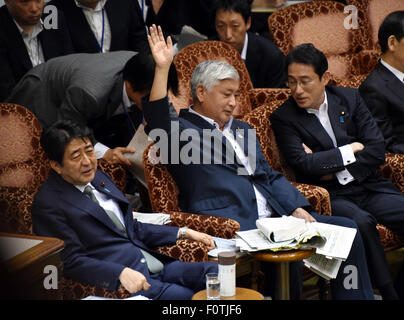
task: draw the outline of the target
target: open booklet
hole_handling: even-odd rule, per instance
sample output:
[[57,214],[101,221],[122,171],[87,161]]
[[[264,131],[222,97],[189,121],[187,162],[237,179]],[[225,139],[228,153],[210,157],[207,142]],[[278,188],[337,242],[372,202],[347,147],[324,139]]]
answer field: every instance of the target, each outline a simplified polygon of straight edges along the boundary
[[[268,218],[257,220],[257,229],[245,231],[237,232],[236,246],[240,248],[240,251],[246,251],[251,252],[265,250],[277,251],[286,250],[312,248],[316,248],[316,253],[304,261],[305,265],[321,276],[327,279],[332,279],[336,277],[342,262],[346,260],[350,251],[357,231],[356,229],[318,222],[308,223],[297,221],[286,216],[285,218]],[[290,231],[288,226],[290,221]]]

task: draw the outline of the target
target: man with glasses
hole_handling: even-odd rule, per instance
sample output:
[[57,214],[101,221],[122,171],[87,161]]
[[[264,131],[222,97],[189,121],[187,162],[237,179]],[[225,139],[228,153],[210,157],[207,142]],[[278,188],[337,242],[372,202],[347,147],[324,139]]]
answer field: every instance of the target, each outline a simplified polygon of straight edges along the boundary
[[384,139],[376,123],[356,89],[326,86],[330,77],[326,56],[311,44],[302,44],[291,51],[286,58],[286,65],[288,76],[288,84],[293,96],[271,115],[271,121],[279,147],[290,166],[294,169],[297,181],[325,187],[330,194],[333,215],[349,217],[357,223],[364,242],[371,278],[374,286],[378,288],[384,299],[398,299],[388,267],[384,251],[376,225],[380,222],[397,234],[404,235],[404,196],[393,184],[390,180],[381,177],[378,173],[378,168],[385,160]]

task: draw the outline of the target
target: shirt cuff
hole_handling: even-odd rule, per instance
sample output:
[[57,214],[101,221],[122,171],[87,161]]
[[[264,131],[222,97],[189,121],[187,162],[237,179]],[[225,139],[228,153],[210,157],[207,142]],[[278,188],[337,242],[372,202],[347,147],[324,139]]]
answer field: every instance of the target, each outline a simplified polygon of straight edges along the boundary
[[352,149],[350,145],[346,145],[339,147],[339,148],[342,158],[344,166],[346,166],[356,162],[356,159]]
[[97,160],[103,158],[107,150],[111,149],[99,142],[97,142],[94,147],[95,152]]

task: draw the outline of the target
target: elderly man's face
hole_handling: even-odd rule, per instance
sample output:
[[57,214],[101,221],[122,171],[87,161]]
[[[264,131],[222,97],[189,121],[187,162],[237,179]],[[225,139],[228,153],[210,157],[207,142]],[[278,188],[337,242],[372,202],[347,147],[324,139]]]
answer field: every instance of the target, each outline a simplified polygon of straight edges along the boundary
[[94,9],[101,0],[77,0],[77,2],[84,6]]
[[239,81],[231,79],[226,79],[221,81],[209,91],[205,88],[201,86],[198,87],[197,90],[198,99],[200,103],[200,107],[199,112],[203,115],[212,119],[218,123],[221,129],[229,120],[237,104],[239,95]]
[[44,0],[5,0],[5,3],[11,16],[15,19],[20,26],[32,26],[36,25],[39,21],[42,15],[44,6]]

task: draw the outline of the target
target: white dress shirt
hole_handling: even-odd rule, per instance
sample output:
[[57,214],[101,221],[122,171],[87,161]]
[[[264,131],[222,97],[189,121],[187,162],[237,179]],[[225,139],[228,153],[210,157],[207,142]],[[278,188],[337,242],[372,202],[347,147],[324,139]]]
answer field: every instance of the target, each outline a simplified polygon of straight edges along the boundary
[[[320,106],[318,110],[310,108],[306,109],[307,112],[315,115],[318,119],[325,130],[330,137],[332,141],[335,148],[337,148],[337,142],[331,124],[328,114],[328,104],[327,95],[325,91],[325,95],[324,102]],[[340,151],[343,161],[344,166],[357,162],[352,149],[349,145],[345,145],[338,148]],[[347,169],[343,169],[345,170],[340,171],[335,174],[340,184],[345,185],[354,180],[354,178]]]
[[245,37],[244,44],[241,54],[242,59],[243,59],[245,62],[247,53],[248,41],[248,34],[246,31]]
[[395,68],[391,66],[386,62],[382,59],[381,58],[381,63],[390,71],[404,84],[404,73]]
[[111,211],[117,216],[121,223],[125,226],[125,222],[124,221],[122,212],[117,202],[112,198],[100,192],[94,188],[91,184],[92,183],[88,183],[88,184],[83,186],[77,185],[75,185],[76,188],[82,192],[84,192],[84,190],[86,186],[90,186],[92,190],[94,195],[103,209]]
[[104,9],[107,0],[101,0],[94,9],[82,5],[76,0],[75,1],[76,5],[83,10],[83,12],[92,31],[97,41],[100,48],[100,52],[109,52],[111,43],[111,31],[109,22],[108,17]]
[[44,57],[42,46],[38,38],[39,33],[43,31],[43,23],[41,19],[36,26],[35,25],[31,34],[24,31],[14,19],[14,21],[22,37],[24,42],[31,62],[34,67],[46,61]]
[[[242,147],[240,146],[235,138],[231,129],[231,125],[234,117],[231,117],[228,123],[226,123],[223,129],[222,133],[230,143],[235,152],[237,157],[241,163],[246,169],[249,175],[254,174],[250,162],[249,164],[249,159],[245,154]],[[268,203],[266,199],[253,184],[254,193],[255,193],[257,201],[258,217],[259,219],[269,217],[272,215],[272,209]],[[212,119],[202,115],[197,112],[190,107],[189,112],[193,113],[199,116],[215,127],[219,130],[219,124]]]

